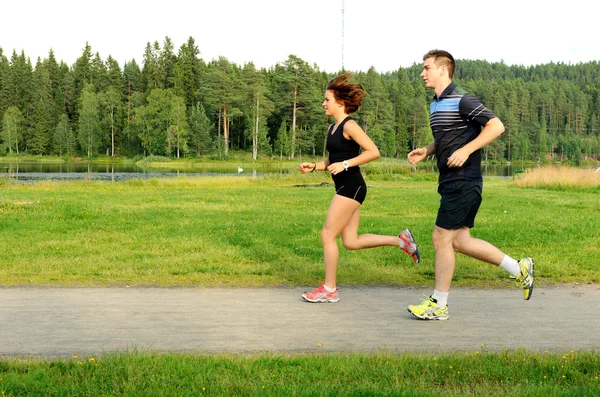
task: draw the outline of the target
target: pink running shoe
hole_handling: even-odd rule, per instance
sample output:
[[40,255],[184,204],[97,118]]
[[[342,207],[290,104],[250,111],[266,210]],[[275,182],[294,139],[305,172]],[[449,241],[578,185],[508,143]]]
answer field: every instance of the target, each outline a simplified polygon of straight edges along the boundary
[[301,296],[305,301],[313,303],[334,303],[339,301],[338,291],[337,289],[333,292],[329,292],[325,289],[323,284],[320,284],[320,287],[316,288],[311,292],[306,292]]
[[404,247],[400,248],[407,254],[413,258],[414,263],[419,264],[420,262],[420,254],[413,234],[410,229],[407,229],[398,235],[399,240],[400,240],[404,243]]

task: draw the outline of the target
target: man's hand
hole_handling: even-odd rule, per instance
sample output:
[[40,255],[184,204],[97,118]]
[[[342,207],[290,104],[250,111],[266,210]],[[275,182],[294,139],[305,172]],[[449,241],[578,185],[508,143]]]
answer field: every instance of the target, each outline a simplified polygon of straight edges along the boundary
[[427,155],[427,149],[423,147],[415,149],[408,154],[408,160],[411,165],[413,165],[424,159]]
[[470,154],[464,147],[455,151],[448,159],[447,163],[448,167],[453,168],[461,167],[467,160]]

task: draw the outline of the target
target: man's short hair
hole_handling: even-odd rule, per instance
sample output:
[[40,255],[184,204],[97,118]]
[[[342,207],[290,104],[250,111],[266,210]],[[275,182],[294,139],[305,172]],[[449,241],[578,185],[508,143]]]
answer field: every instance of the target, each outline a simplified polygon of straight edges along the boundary
[[447,51],[434,49],[425,54],[423,58],[423,62],[430,58],[434,58],[434,62],[437,67],[446,66],[450,80],[451,78],[452,80],[455,69],[456,64],[454,59],[452,55]]

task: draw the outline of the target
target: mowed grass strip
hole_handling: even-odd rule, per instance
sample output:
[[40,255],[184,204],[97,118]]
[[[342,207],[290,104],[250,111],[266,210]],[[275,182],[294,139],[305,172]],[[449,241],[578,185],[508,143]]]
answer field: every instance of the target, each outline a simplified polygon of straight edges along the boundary
[[[71,182],[40,182],[29,185],[5,183],[0,187],[0,284],[5,286],[28,285],[87,286],[132,285],[179,286],[281,286],[313,285],[324,277],[320,233],[334,190],[326,173],[316,173],[303,176],[293,174],[258,177],[213,177],[137,180],[116,183],[87,181]],[[484,182],[484,201],[471,234],[490,242],[515,258],[530,256],[536,260],[537,286],[571,282],[600,282],[600,202],[598,192],[591,190],[554,190],[518,187],[514,180],[491,178]],[[434,276],[434,251],[430,240],[439,202],[436,181],[386,181],[374,177],[366,179],[369,187],[367,200],[361,209],[360,233],[395,235],[407,227],[413,230],[421,249],[423,263],[416,265],[395,246],[348,252],[341,245],[338,278],[341,285],[369,285],[430,286]],[[454,285],[480,287],[506,286],[511,283],[504,271],[458,254]]]
[[332,354],[312,353],[289,355],[273,354],[245,355],[160,354],[149,352],[112,353],[100,358],[74,356],[68,359],[48,360],[0,360],[0,391],[7,396],[35,395],[40,396],[115,396],[119,395],[160,396],[252,396],[256,395],[281,396],[459,396],[470,395],[499,396],[592,396],[600,394],[600,355],[595,352],[533,352],[521,351],[489,353],[483,350],[467,353],[423,354],[404,354],[391,352]]

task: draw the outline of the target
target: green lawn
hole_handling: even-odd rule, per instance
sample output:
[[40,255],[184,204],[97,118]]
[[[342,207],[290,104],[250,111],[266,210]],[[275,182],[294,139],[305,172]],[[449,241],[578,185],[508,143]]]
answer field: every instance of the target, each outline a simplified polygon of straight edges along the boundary
[[[40,182],[33,184],[3,183],[0,188],[0,285],[82,285],[247,286],[312,285],[323,278],[322,250],[320,242],[320,231],[334,191],[327,175],[320,174],[261,177],[212,177],[142,180],[123,182]],[[515,258],[530,256],[536,260],[537,286],[576,282],[600,282],[600,195],[593,190],[559,191],[518,187],[512,180],[492,178],[484,182],[484,200],[473,231],[474,236],[487,240]],[[422,264],[416,265],[398,249],[386,247],[357,251],[341,250],[338,281],[346,285],[395,285],[428,286],[433,282],[434,254],[430,238],[439,201],[435,181],[400,176],[401,180],[387,181],[375,177],[368,179],[369,193],[361,212],[360,232],[394,235],[408,227],[414,231],[422,253]],[[504,285],[509,281],[504,271],[459,254],[453,286],[491,287]]]
[[218,355],[214,356],[146,353],[110,354],[101,358],[87,357],[48,361],[42,360],[24,360],[0,361],[0,390],[3,396],[253,396],[484,396],[600,396],[600,355],[596,353],[567,351],[558,353],[541,352],[531,353],[525,351],[488,353],[482,348],[482,352],[445,354],[437,356],[382,352],[377,354],[303,354],[287,355],[265,354],[248,356],[236,355]]

